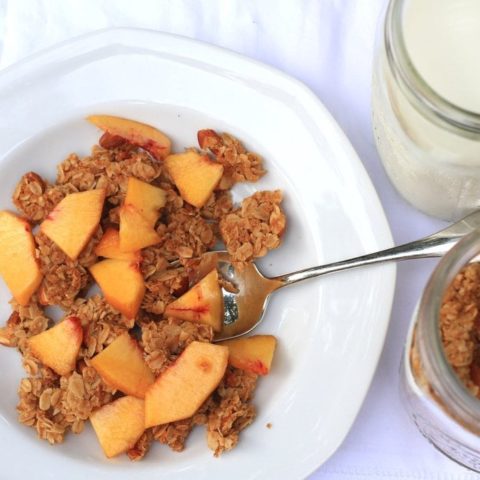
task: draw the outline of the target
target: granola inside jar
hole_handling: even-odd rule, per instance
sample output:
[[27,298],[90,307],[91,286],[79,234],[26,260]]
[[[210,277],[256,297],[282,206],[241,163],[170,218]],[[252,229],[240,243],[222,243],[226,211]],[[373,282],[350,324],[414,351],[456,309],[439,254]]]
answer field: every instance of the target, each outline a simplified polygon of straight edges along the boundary
[[456,462],[480,473],[480,264],[478,256],[480,252],[480,231],[475,231],[463,239],[442,259],[429,280],[412,319],[401,368],[401,391],[404,403],[410,416],[420,431],[437,449]]

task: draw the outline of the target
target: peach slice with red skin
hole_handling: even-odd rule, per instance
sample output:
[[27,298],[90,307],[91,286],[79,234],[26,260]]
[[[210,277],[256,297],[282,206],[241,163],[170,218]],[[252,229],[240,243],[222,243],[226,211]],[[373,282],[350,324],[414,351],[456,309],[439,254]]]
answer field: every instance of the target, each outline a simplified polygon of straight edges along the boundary
[[120,238],[119,231],[109,226],[104,233],[100,241],[95,249],[95,254],[98,256],[111,259],[126,260],[132,262],[140,263],[141,259],[141,251],[123,252],[120,249]]
[[89,115],[87,120],[102,130],[109,133],[112,136],[118,136],[123,138],[132,144],[142,148],[147,151],[154,157],[159,160],[164,158],[169,155],[171,148],[171,141],[163,132],[149,125],[133,120],[115,116],[107,115]]
[[131,337],[127,331],[117,338],[101,352],[91,359],[91,364],[107,384],[128,395],[132,395],[138,398],[144,398],[146,390],[153,383],[155,379],[152,372],[145,362],[142,351],[136,340]]
[[111,458],[132,448],[144,432],[145,408],[144,401],[133,396],[125,396],[105,405],[91,414],[90,420],[99,442],[107,458]]
[[30,225],[26,220],[11,213],[6,211],[0,211],[0,273],[13,296],[20,305],[27,305],[33,293],[37,290],[42,280],[42,275],[35,251],[36,248]]
[[166,192],[162,189],[149,184],[131,176],[128,180],[127,190],[124,205],[133,205],[153,228],[160,214],[159,210],[166,205]]
[[30,351],[37,359],[60,375],[67,375],[75,369],[78,354],[83,338],[83,330],[80,319],[74,316],[69,316],[53,327],[41,333],[31,337],[27,340]]
[[145,424],[146,428],[187,418],[193,415],[215,389],[222,379],[226,369],[228,360],[228,347],[195,341],[190,343],[174,363],[164,371],[147,391],[145,397]]
[[77,258],[98,227],[102,213],[105,196],[105,190],[99,189],[75,193],[70,194],[63,198],[50,213],[42,223],[40,227],[41,231],[55,243],[67,256],[73,260]]
[[251,372],[260,375],[267,375],[270,371],[272,361],[276,345],[276,338],[271,335],[257,335],[251,337],[234,339],[221,342],[218,344],[229,347],[229,364],[237,368]]
[[188,151],[184,153],[169,155],[165,160],[165,166],[168,172],[184,200],[194,206],[200,208],[204,206],[217,186],[223,174],[224,168],[220,163],[212,160],[207,155],[202,155],[194,151]]
[[152,245],[158,244],[161,240],[159,235],[147,220],[142,215],[139,210],[132,205],[126,204],[121,207],[119,214],[120,220],[120,228],[119,232],[120,244],[120,250],[123,252],[134,252]]
[[216,333],[221,330],[223,322],[223,299],[221,289],[219,285],[217,270],[215,268],[189,290],[180,297],[168,305],[165,310],[165,315],[193,322],[206,324],[211,326]]
[[90,272],[102,291],[106,301],[117,310],[131,320],[136,317],[145,293],[145,286],[143,276],[140,271],[138,263],[124,260],[111,259],[107,259],[97,263],[90,267]]

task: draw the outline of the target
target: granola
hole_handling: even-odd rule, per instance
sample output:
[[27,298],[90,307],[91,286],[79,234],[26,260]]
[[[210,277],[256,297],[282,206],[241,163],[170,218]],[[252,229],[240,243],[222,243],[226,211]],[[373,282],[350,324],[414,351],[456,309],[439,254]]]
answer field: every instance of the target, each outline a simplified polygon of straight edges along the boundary
[[480,397],[480,263],[475,262],[467,265],[458,273],[444,295],[440,312],[440,326],[442,341],[446,357],[461,380],[473,395]]
[[258,154],[247,151],[238,139],[227,133],[219,134],[212,130],[202,130],[198,132],[199,143],[201,148],[209,150],[214,154],[218,162],[222,163],[224,167],[224,174],[219,186],[220,189],[228,189],[237,182],[249,181],[254,182],[260,179],[266,173],[263,167],[261,158]]
[[44,234],[40,232],[35,237],[39,254],[39,258],[43,279],[40,289],[41,295],[41,300],[44,305],[57,305],[67,309],[71,306],[81,291],[87,288],[92,283],[87,268],[92,265],[97,261],[97,257],[94,252],[95,247],[98,243],[102,235],[102,229],[99,227],[97,231],[86,246],[77,260],[72,260]]
[[14,204],[28,220],[34,223],[44,220],[51,211],[66,195],[77,191],[74,185],[70,184],[62,185],[51,185],[37,174],[38,173],[30,172],[23,176],[17,186],[12,199]]
[[257,192],[242,201],[241,207],[223,217],[220,222],[220,231],[228,251],[233,260],[240,262],[249,262],[255,258],[265,256],[269,250],[277,248],[280,244],[282,236],[286,226],[286,218],[280,207],[282,199],[282,192],[277,190],[272,192],[267,191]]
[[208,445],[214,452],[215,456],[219,455],[224,451],[228,451],[235,447],[239,439],[239,433],[245,428],[253,422],[256,413],[251,401],[256,383],[257,375],[232,367],[228,367],[224,379],[215,392],[213,404],[209,410],[208,414],[207,431],[207,439]]
[[[0,343],[20,349],[26,375],[19,384],[18,418],[21,423],[35,429],[39,438],[54,444],[61,443],[68,432],[81,433],[91,413],[124,394],[105,382],[92,365],[92,359],[126,331],[137,337],[146,363],[155,376],[160,375],[175,362],[189,344],[195,341],[211,343],[215,337],[212,326],[166,317],[165,308],[216,267],[215,255],[197,258],[223,241],[235,262],[250,262],[279,246],[287,222],[280,206],[283,197],[280,191],[256,192],[235,208],[229,188],[237,182],[256,181],[265,174],[261,157],[245,148],[238,139],[226,133],[219,134],[210,129],[198,133],[200,148],[224,167],[222,178],[203,208],[196,208],[186,202],[158,159],[126,138],[105,132],[86,158],[72,153],[58,166],[56,182],[50,183],[35,172],[28,172],[20,180],[12,196],[13,204],[33,226],[40,224],[64,197],[73,193],[103,188],[107,193],[100,224],[76,260],[72,260],[43,232],[35,230],[36,255],[43,278],[40,286],[26,306],[11,300],[12,312],[4,327],[0,329]],[[95,251],[105,229],[119,224],[119,210],[124,200],[129,177],[133,177],[165,190],[166,202],[154,227],[161,240],[156,244],[143,249],[137,263],[146,286],[139,313],[131,320],[111,306],[104,297],[90,292],[94,282],[88,269],[99,261]],[[126,453],[133,462],[142,459],[155,441],[164,444],[176,451],[183,451],[190,431],[196,426],[203,425],[207,433],[207,443],[216,456],[236,446],[240,432],[256,418],[252,400],[258,375],[229,366],[220,384],[194,415],[188,418],[147,429]],[[30,350],[28,339],[45,331],[55,324],[44,311],[47,306],[61,307],[66,317],[75,317],[84,334],[74,370],[67,375],[60,375],[37,359]],[[219,285],[232,291],[235,287],[220,277]]]

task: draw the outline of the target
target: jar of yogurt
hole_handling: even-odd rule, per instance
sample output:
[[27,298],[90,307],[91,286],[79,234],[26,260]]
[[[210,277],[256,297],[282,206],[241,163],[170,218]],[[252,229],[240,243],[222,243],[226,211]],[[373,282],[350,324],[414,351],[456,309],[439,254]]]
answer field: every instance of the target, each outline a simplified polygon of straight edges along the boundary
[[378,150],[388,176],[400,194],[414,206],[427,214],[447,220],[456,220],[480,206],[480,0],[391,0],[386,11],[384,29],[379,36],[373,79],[372,101],[374,134]]
[[475,471],[480,472],[480,259],[480,231],[477,230],[465,237],[443,257],[429,280],[413,317],[405,348],[401,369],[401,391],[404,403],[410,416],[420,431],[436,448],[455,461]]

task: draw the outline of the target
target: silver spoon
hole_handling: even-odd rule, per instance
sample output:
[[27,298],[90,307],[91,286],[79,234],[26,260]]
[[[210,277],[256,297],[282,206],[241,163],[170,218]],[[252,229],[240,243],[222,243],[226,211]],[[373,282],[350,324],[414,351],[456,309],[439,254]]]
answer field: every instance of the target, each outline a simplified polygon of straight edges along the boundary
[[377,252],[320,266],[305,269],[271,278],[264,277],[253,263],[247,264],[243,270],[235,269],[228,253],[224,251],[208,252],[204,256],[213,255],[217,257],[219,273],[236,287],[236,291],[232,292],[222,289],[224,304],[224,323],[223,330],[215,337],[215,341],[225,340],[243,335],[250,332],[261,323],[271,293],[280,288],[312,278],[339,271],[377,263],[418,258],[441,256],[445,253],[463,236],[480,227],[480,210],[465,217],[461,220],[438,232],[416,241]]

